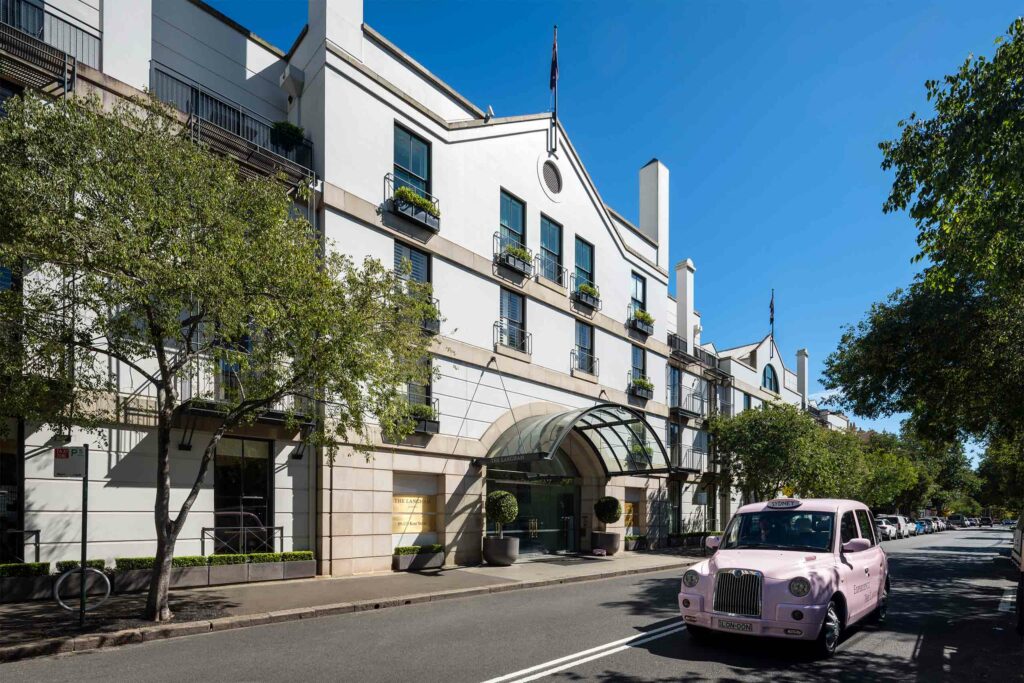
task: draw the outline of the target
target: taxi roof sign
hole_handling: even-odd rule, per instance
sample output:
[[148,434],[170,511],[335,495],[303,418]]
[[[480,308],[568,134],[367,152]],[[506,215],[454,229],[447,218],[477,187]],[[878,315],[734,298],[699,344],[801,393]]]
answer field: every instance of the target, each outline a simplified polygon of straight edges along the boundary
[[772,509],[789,509],[798,507],[802,504],[802,500],[791,498],[780,498],[768,501],[767,508]]

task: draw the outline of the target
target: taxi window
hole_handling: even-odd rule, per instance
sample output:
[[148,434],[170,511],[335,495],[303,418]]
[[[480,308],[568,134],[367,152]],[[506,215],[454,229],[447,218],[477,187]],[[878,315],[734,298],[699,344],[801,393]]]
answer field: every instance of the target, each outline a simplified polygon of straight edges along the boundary
[[843,514],[841,521],[841,543],[844,544],[856,538],[857,538],[857,529],[853,514],[850,510]]
[[859,509],[855,511],[860,528],[860,533],[861,537],[869,540],[873,547],[876,543],[873,526],[872,522],[867,511],[863,509]]

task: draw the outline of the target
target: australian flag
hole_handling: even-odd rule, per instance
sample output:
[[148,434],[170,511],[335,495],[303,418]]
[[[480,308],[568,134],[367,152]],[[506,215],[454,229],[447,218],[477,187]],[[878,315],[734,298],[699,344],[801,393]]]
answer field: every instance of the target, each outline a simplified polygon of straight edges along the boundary
[[556,90],[558,77],[558,65],[557,42],[557,25],[554,28],[554,35],[552,51],[549,88],[553,91]]

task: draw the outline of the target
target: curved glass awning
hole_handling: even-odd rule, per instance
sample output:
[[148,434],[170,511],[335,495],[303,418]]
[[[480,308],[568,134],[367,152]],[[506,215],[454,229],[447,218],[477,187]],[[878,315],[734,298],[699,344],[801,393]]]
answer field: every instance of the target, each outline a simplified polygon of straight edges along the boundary
[[512,425],[500,436],[491,448],[484,464],[491,466],[551,459],[573,429],[589,443],[608,476],[665,473],[673,470],[663,445],[653,429],[640,412],[626,406],[610,403],[606,403],[561,413],[525,418]]

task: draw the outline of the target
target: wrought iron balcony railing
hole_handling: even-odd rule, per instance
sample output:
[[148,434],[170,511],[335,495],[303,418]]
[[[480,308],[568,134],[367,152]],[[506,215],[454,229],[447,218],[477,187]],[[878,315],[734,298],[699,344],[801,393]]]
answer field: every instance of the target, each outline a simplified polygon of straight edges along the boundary
[[673,444],[670,453],[671,465],[675,468],[700,473],[706,471],[707,461],[707,455],[706,451],[691,447],[684,447],[680,444]]
[[688,388],[682,387],[678,387],[674,391],[670,391],[669,400],[669,405],[674,417],[691,418],[707,417],[708,403],[706,397],[699,394]]
[[571,367],[576,370],[590,374],[590,375],[599,376],[599,359],[595,357],[591,351],[577,345],[570,353],[570,357]]
[[[70,29],[81,31],[47,12],[37,5],[20,0],[0,0],[0,74],[4,79],[25,87],[34,88],[53,96],[67,94],[73,87],[78,60],[63,37],[72,35]],[[88,36],[96,41],[95,49],[89,49],[87,56],[82,49],[83,62],[98,66],[99,43],[97,38]]]
[[426,391],[410,389],[407,396],[415,421],[414,432],[421,434],[437,434],[439,430],[439,400],[431,397]]
[[533,265],[534,259],[532,251],[524,246],[517,237],[510,235],[502,235],[500,231],[493,234],[493,254],[494,262],[524,276],[529,277],[533,274]]
[[555,258],[541,251],[535,258],[535,270],[537,275],[565,289],[568,284],[568,273],[566,268],[562,266]]
[[573,273],[571,280],[571,296],[576,302],[594,310],[601,310],[601,304],[600,291],[597,285],[590,280],[578,273]]
[[627,326],[646,336],[650,336],[654,332],[653,319],[646,310],[639,306],[634,302],[630,302],[627,308]]
[[653,399],[653,384],[647,376],[638,370],[634,369],[627,372],[627,392],[632,395],[647,400]]
[[438,198],[390,173],[384,176],[384,192],[386,208],[392,213],[400,215],[405,218],[432,232],[440,232],[440,211]]
[[532,354],[532,335],[527,332],[522,324],[505,318],[501,318],[493,324],[493,341],[496,346],[503,346],[527,354]]

